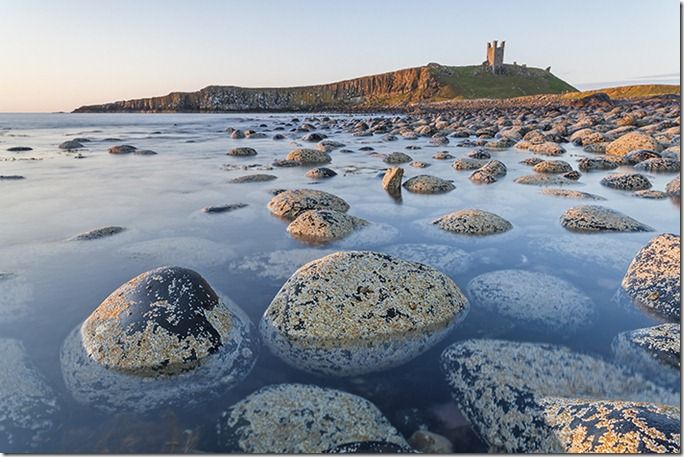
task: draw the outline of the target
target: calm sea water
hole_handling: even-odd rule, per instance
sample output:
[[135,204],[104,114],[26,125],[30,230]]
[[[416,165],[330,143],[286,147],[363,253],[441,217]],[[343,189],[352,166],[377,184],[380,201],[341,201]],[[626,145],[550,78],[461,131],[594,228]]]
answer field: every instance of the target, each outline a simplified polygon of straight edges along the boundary
[[[613,297],[632,257],[650,238],[661,232],[679,233],[679,206],[669,200],[645,200],[598,184],[606,172],[585,173],[574,189],[606,196],[605,202],[571,200],[540,194],[540,187],[515,184],[513,178],[533,171],[519,162],[532,154],[512,149],[491,154],[508,166],[508,175],[494,185],[477,185],[468,180],[470,172],[453,170],[450,161],[431,160],[433,153],[444,150],[459,158],[472,149],[458,147],[455,137],[448,146],[431,147],[427,138],[386,142],[380,136],[354,137],[338,129],[322,130],[332,139],[343,142],[354,153],[331,152],[336,177],[316,183],[305,177],[303,168],[278,168],[268,171],[223,170],[224,165],[270,164],[297,146],[308,146],[285,125],[285,141],[272,141],[273,129],[303,115],[113,114],[0,114],[0,175],[25,175],[22,181],[0,181],[0,272],[13,274],[11,281],[1,285],[0,307],[21,306],[14,318],[0,320],[0,337],[21,339],[32,361],[56,392],[61,405],[60,426],[41,451],[58,452],[213,450],[215,423],[219,412],[260,387],[281,382],[305,382],[342,389],[371,399],[393,423],[407,408],[445,412],[455,408],[438,365],[439,354],[446,345],[469,337],[493,337],[524,341],[545,341],[567,345],[579,351],[609,358],[612,338],[621,331],[657,324],[651,316],[615,303]],[[531,326],[510,322],[476,309],[439,345],[407,365],[383,373],[348,379],[316,378],[291,368],[264,349],[252,373],[241,385],[199,409],[161,411],[150,417],[131,415],[103,415],[72,400],[61,377],[59,351],[65,337],[114,289],[139,273],[168,263],[195,269],[217,290],[230,296],[256,324],[285,279],[304,262],[341,249],[369,249],[386,251],[401,243],[442,244],[468,253],[468,265],[446,271],[463,290],[470,279],[487,271],[515,268],[551,273],[576,285],[596,303],[600,316],[593,326],[573,334],[541,332]],[[380,224],[377,230],[324,246],[311,246],[291,238],[285,230],[287,223],[272,216],[266,208],[273,188],[313,187],[336,194],[352,205],[349,213]],[[418,195],[405,192],[399,203],[384,192],[377,174],[386,167],[381,159],[358,149],[369,145],[378,153],[401,151],[433,165],[423,170],[404,166],[407,176],[430,174],[453,180],[457,190],[443,195]],[[655,233],[581,235],[568,233],[558,222],[563,210],[584,203],[606,205],[656,228]],[[514,229],[504,235],[473,239],[440,232],[428,222],[440,215],[463,208],[480,208],[500,215],[512,222]],[[435,430],[453,438],[456,450],[482,451],[485,447],[467,429],[456,411],[446,413],[451,428]],[[66,241],[78,233],[109,225],[125,226],[127,231],[106,239],[87,242]],[[80,161],[56,148],[58,144],[78,136],[90,139]],[[158,152],[157,156],[109,155],[106,149],[122,142]],[[251,173],[277,174],[278,180],[263,183],[230,184],[229,179]],[[269,138],[233,140],[223,131],[229,127],[267,132]],[[225,214],[204,214],[201,207],[242,202],[250,206]],[[237,146],[255,147],[259,155],[245,158],[227,157],[226,152]],[[568,151],[562,158],[573,164],[585,153],[571,145],[564,145]],[[673,175],[649,175],[656,190],[662,190]],[[11,146],[31,146],[33,151],[18,153],[6,151]],[[405,150],[408,145],[422,146],[420,150]]]

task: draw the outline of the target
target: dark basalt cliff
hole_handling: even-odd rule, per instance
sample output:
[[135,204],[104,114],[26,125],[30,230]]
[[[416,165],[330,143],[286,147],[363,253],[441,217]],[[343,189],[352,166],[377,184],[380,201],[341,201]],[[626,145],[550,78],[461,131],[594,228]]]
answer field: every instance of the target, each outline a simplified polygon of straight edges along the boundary
[[500,75],[493,75],[481,66],[465,67],[448,67],[430,63],[426,66],[406,69],[322,85],[285,88],[245,88],[233,86],[209,86],[195,92],[176,92],[163,96],[114,102],[101,105],[82,106],[74,112],[231,112],[268,111],[365,110],[403,108],[415,103],[447,100],[455,98],[477,98],[490,96],[496,98],[544,93],[558,93],[576,90],[548,72],[538,69],[513,66],[507,66],[507,71]]

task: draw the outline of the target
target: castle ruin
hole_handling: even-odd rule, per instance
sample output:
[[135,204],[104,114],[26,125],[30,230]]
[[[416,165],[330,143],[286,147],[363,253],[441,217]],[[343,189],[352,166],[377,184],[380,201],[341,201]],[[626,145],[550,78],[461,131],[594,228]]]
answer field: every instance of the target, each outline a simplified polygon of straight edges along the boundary
[[504,53],[505,41],[501,41],[500,45],[497,44],[499,43],[495,40],[487,43],[487,60],[482,64],[487,66],[493,73],[500,73],[503,68],[503,57]]

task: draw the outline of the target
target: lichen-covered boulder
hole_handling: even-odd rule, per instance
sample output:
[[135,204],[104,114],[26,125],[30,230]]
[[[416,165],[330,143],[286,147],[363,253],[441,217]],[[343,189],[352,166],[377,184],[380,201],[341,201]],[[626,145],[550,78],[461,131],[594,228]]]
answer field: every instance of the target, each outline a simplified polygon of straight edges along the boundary
[[680,178],[681,177],[677,176],[672,181],[668,182],[665,189],[668,196],[673,197],[680,197],[681,193],[681,187]]
[[397,164],[409,162],[413,160],[410,156],[404,153],[400,152],[392,152],[385,157],[383,161],[389,164]]
[[681,270],[680,257],[680,236],[668,233],[664,233],[654,238],[635,255],[622,281],[622,287],[626,294],[630,297],[639,305],[670,321],[680,321]]
[[533,167],[533,171],[540,173],[548,173],[555,174],[566,173],[572,170],[572,166],[568,162],[561,160],[545,160],[538,163]]
[[312,164],[318,164],[329,163],[332,159],[328,153],[316,149],[298,148],[288,153],[285,160],[295,162],[301,165]]
[[648,178],[643,175],[636,173],[615,173],[606,176],[600,180],[600,184],[613,189],[632,191],[637,190],[643,190],[651,188],[652,185]]
[[652,228],[636,220],[617,211],[602,206],[594,205],[581,205],[569,209],[564,212],[560,219],[560,224],[568,230],[578,232],[633,232],[654,231]]
[[662,148],[652,136],[639,132],[630,132],[623,135],[617,139],[609,143],[606,148],[606,154],[623,156],[632,151],[642,149],[658,151]]
[[541,402],[544,408],[544,418],[557,442],[543,450],[537,449],[528,452],[565,453],[594,453],[625,454],[648,453],[680,453],[680,408],[664,406],[659,404],[618,401],[604,401],[572,400],[565,398],[547,398]]
[[666,323],[655,326],[619,333],[613,341],[612,346],[616,362],[620,364],[638,371],[647,378],[658,384],[674,389],[679,386],[681,373],[681,332],[679,323]]
[[536,185],[540,186],[551,185],[569,185],[576,184],[576,181],[561,176],[550,174],[535,173],[535,174],[520,176],[513,180],[515,183],[527,185]]
[[680,171],[680,163],[677,159],[661,158],[651,158],[638,163],[634,167],[635,169],[649,172],[662,173],[676,173]]
[[446,231],[467,235],[478,235],[478,236],[502,233],[512,229],[512,224],[505,219],[493,213],[477,209],[465,209],[442,216],[431,223]]
[[266,454],[273,453],[304,453],[309,454],[322,453],[334,448],[356,442],[383,441],[404,448],[410,448],[405,440],[383,415],[377,407],[364,398],[338,390],[303,384],[280,384],[265,387],[241,400],[222,413],[217,425],[219,449],[223,452],[252,453]]
[[196,271],[178,267],[160,267],[137,276],[110,294],[83,323],[68,336],[62,349],[61,359],[64,378],[68,387],[77,400],[105,410],[128,409],[143,411],[167,404],[192,403],[196,396],[215,393],[235,386],[250,372],[258,353],[258,340],[253,325],[237,306],[220,297]]
[[661,154],[654,151],[644,149],[640,149],[629,152],[622,157],[622,162],[629,165],[634,165],[640,162],[653,158],[657,158],[661,157]]
[[444,337],[466,314],[468,307],[467,301],[456,284],[448,277],[432,267],[372,251],[350,251],[334,253],[303,265],[286,282],[268,307],[260,323],[262,339],[272,352],[289,364],[309,372],[339,376],[347,376],[379,371],[402,364],[419,355]]
[[567,189],[547,188],[543,188],[539,190],[542,194],[561,197],[564,198],[576,199],[599,200],[605,200],[605,198],[598,195],[585,192],[569,190]]
[[307,171],[305,175],[306,176],[313,179],[324,179],[333,177],[338,175],[336,172],[329,168],[323,167],[319,167]]
[[467,292],[473,306],[478,306],[511,320],[535,325],[545,331],[555,332],[561,329],[565,331],[573,331],[592,325],[597,315],[593,301],[575,286],[560,278],[544,273],[513,269],[489,272],[479,275],[470,281],[467,287]]
[[601,158],[588,158],[584,157],[577,160],[578,167],[581,171],[602,170],[608,170],[615,169],[620,165],[614,161]]
[[310,242],[327,242],[342,238],[348,235],[358,228],[366,226],[368,222],[360,218],[337,211],[333,210],[309,210],[302,213],[298,216],[288,225],[287,230],[293,237]]
[[0,342],[0,359],[3,365],[0,376],[0,449],[4,453],[25,453],[36,452],[47,440],[52,432],[58,428],[59,420],[57,416],[59,409],[56,396],[52,389],[48,386],[43,377],[29,360],[23,345],[19,340],[2,338]]
[[411,178],[403,183],[403,187],[410,192],[424,194],[435,194],[444,193],[452,191],[455,187],[452,182],[435,176],[427,175],[419,175]]
[[557,143],[547,141],[540,144],[533,144],[526,148],[531,152],[542,155],[553,156],[557,156],[565,153],[565,149]]
[[305,211],[315,209],[329,209],[341,212],[347,212],[349,208],[349,204],[339,197],[323,191],[308,189],[298,189],[294,190],[289,190],[279,193],[270,200],[267,206],[270,211],[275,215],[286,219],[293,220],[300,214]]
[[239,148],[234,148],[226,154],[228,155],[240,157],[253,156],[257,155],[257,151],[253,148],[247,147],[237,147]]
[[[477,433],[496,452],[540,452],[555,453],[567,451],[554,431],[555,418],[549,416],[547,407],[552,399],[559,397],[582,399],[582,401],[616,399],[627,401],[638,401],[676,405],[679,401],[677,392],[656,385],[629,371],[591,356],[573,352],[565,347],[536,343],[524,343],[500,340],[478,339],[459,342],[446,348],[441,357],[441,366],[452,392],[452,396]],[[595,428],[588,428],[586,438],[604,434]],[[658,430],[652,430],[653,436],[658,436]]]

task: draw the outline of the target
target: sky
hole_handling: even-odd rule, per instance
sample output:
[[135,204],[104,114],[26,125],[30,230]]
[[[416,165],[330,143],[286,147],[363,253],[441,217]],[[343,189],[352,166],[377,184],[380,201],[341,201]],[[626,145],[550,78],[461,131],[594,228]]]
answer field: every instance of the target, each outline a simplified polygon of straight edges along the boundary
[[651,82],[678,83],[680,64],[680,0],[269,0],[0,0],[0,112],[37,112],[70,111],[81,105],[168,94],[173,91],[193,91],[209,85],[233,85],[249,87],[297,86],[324,83],[436,62],[447,65],[479,65],[485,58],[486,41],[506,40],[505,61],[543,68],[581,89]]

